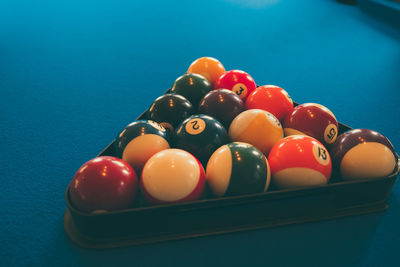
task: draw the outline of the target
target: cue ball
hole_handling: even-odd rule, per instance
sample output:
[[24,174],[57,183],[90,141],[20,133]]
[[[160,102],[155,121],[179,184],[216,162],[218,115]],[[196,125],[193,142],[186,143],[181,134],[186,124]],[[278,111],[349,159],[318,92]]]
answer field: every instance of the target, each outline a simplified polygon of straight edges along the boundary
[[221,62],[214,58],[210,57],[201,57],[193,62],[189,67],[187,73],[195,73],[201,75],[207,79],[214,86],[217,80],[221,75],[225,73],[225,69]]
[[244,194],[259,193],[264,192],[268,189],[270,182],[270,169],[266,158],[263,153],[250,144],[237,142],[233,142],[226,145],[222,146],[213,153],[208,162],[206,170],[206,179],[210,188],[214,194],[219,197],[224,196],[231,196]]
[[78,209],[85,212],[97,212],[112,211],[130,208],[134,202],[137,193],[138,185],[138,180],[135,172],[129,164],[117,158],[108,156],[101,156],[93,159],[82,165],[76,173],[70,185],[69,196],[72,204]]
[[229,136],[232,141],[235,141],[248,143],[254,146],[266,155],[267,155],[274,144],[280,140],[283,136],[283,130],[281,124],[277,118],[272,114],[266,111],[258,109],[251,109],[243,112],[238,115],[232,122],[229,128]]
[[353,129],[342,134],[337,138],[336,142],[332,145],[330,150],[332,157],[335,170],[338,170],[342,178],[346,180],[353,180],[365,178],[375,178],[388,176],[394,171],[397,161],[394,148],[390,141],[383,135],[375,131],[367,129]]
[[245,110],[245,105],[241,98],[231,91],[226,89],[222,89],[218,90],[214,90],[205,95],[201,101],[198,108],[198,113],[203,114],[209,115],[216,119],[223,124],[226,129],[229,129],[230,124],[235,117],[239,114]]
[[172,94],[166,94],[159,97],[153,102],[148,111],[149,119],[154,121],[158,123],[166,129],[171,133],[172,133],[178,124],[188,117],[194,113],[194,109],[191,103],[184,97],[180,95]]
[[229,138],[226,130],[220,122],[213,118],[207,115],[200,114],[198,115],[192,115],[180,124],[174,133],[172,141],[175,148],[179,148],[189,152],[199,159],[202,164],[206,166],[208,160],[212,153],[221,146],[229,142]]
[[256,84],[253,78],[247,73],[243,71],[239,70],[231,70],[226,72],[217,80],[215,88],[218,89],[228,89],[232,91],[238,95],[244,102],[248,95],[256,89]]
[[160,136],[168,141],[168,134],[165,128],[159,124],[153,121],[149,120],[138,120],[131,123],[124,128],[118,135],[115,142],[116,155],[121,158],[125,148],[128,144],[130,142],[135,138],[142,135],[149,134],[154,134]]
[[171,93],[181,95],[191,102],[194,107],[197,107],[200,101],[204,96],[206,94],[214,88],[209,81],[204,77],[198,74],[190,73],[189,74],[185,74],[179,77],[174,83],[170,91]]
[[326,184],[330,178],[332,169],[332,165],[330,156],[326,148],[316,139],[308,136],[300,135],[293,135],[282,139],[274,145],[268,157],[268,161],[271,169],[271,177],[272,181],[277,188],[281,189],[312,186]]
[[144,166],[141,177],[140,184],[143,195],[147,203],[152,205],[193,201],[201,198],[205,187],[205,174],[204,169],[199,161],[192,154],[180,149],[166,149],[152,156]]
[[293,102],[288,93],[283,89],[277,86],[273,85],[265,85],[257,88],[247,97],[246,104],[246,109],[261,109],[267,111],[271,113],[282,123],[288,114],[292,112],[294,108],[293,106]]
[[315,138],[325,145],[332,144],[336,140],[338,132],[338,123],[333,113],[327,108],[319,104],[311,103],[306,103],[295,107],[293,111],[287,116],[283,124],[284,130],[286,136],[302,134],[300,135],[307,135]]

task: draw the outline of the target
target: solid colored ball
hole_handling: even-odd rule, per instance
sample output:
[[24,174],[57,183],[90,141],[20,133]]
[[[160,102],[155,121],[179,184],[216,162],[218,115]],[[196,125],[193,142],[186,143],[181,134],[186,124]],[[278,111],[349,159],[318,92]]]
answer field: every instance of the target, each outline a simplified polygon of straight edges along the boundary
[[200,58],[195,60],[189,67],[187,73],[195,73],[203,76],[213,85],[215,85],[216,80],[223,74],[225,73],[225,69],[221,62],[214,58],[210,57],[202,57]]
[[76,173],[70,184],[69,195],[72,205],[79,210],[85,212],[114,211],[129,208],[133,205],[136,197],[138,186],[138,180],[135,172],[129,164],[117,158],[108,156],[101,156],[93,159],[82,165]]
[[332,165],[330,156],[326,148],[316,139],[308,136],[300,135],[293,135],[282,139],[273,146],[267,159],[270,165],[272,181],[277,188],[281,189],[312,186],[326,184],[330,178],[332,169]]
[[246,143],[235,142],[222,146],[213,153],[208,162],[206,170],[206,179],[214,195],[221,197],[222,196],[231,196],[244,194],[259,193],[264,192],[268,189],[270,182],[270,169],[266,158],[263,153],[251,145]]
[[158,135],[152,134],[141,135],[136,137],[129,142],[123,151],[122,159],[131,165],[135,169],[136,173],[140,173],[143,167],[149,158],[158,152],[166,149],[170,148],[168,142],[162,137]]
[[230,124],[235,117],[246,109],[244,103],[241,98],[231,91],[226,89],[222,89],[220,90],[214,90],[205,95],[201,101],[198,108],[198,113],[205,114],[213,117],[223,124],[226,129],[229,129]]
[[266,155],[267,155],[274,144],[280,140],[283,136],[283,130],[281,125],[279,121],[275,116],[268,112],[263,110],[257,109],[250,109],[252,110],[247,110],[239,114],[232,122],[229,129],[229,136],[232,141],[235,141],[248,143],[254,146]]
[[217,89],[228,89],[232,91],[238,95],[244,102],[248,95],[256,89],[256,84],[254,80],[250,75],[243,71],[239,70],[231,70],[226,72],[222,75],[220,77],[217,81],[215,87]]
[[184,97],[180,95],[172,94],[166,94],[157,98],[152,104],[149,109],[148,114],[150,119],[158,123],[170,132],[173,132],[177,125],[181,122],[188,117],[194,113],[194,109],[191,103]]
[[194,155],[205,167],[208,160],[212,153],[221,146],[229,142],[229,138],[225,128],[224,128],[222,124],[212,117],[201,114],[199,115],[192,115],[181,123],[176,130],[173,136],[173,144],[175,148],[179,148],[187,151]]
[[283,89],[277,86],[271,85],[266,85],[256,88],[252,93],[248,95],[246,102],[246,109],[261,109],[267,111],[271,113],[282,123],[288,114],[292,112],[294,108],[293,106],[293,102],[288,93]]
[[394,148],[390,141],[383,135],[375,131],[367,129],[353,129],[340,135],[330,149],[335,169],[338,170],[342,178],[346,180],[352,180],[366,178],[375,178],[388,176],[394,171],[397,161]]
[[319,104],[311,103],[305,103],[307,104],[302,104],[294,108],[294,110],[288,115],[283,124],[284,126],[284,131],[286,136],[299,134],[306,135],[310,136],[315,138],[325,145],[332,144],[336,140],[338,133],[338,123],[333,113],[327,108]]
[[116,156],[121,157],[124,150],[130,141],[139,136],[147,134],[154,134],[162,137],[168,141],[168,134],[165,128],[159,124],[153,121],[149,120],[138,120],[131,123],[124,128],[118,135],[115,142]]
[[174,83],[172,87],[170,92],[176,94],[181,95],[191,102],[194,107],[197,107],[200,101],[204,96],[206,94],[214,88],[209,81],[204,77],[198,74],[190,73],[189,74],[185,74],[179,77]]
[[157,153],[148,160],[143,169],[140,182],[143,195],[147,203],[152,204],[162,204],[193,201],[201,198],[205,187],[205,172],[200,162],[192,155],[184,150],[176,149],[168,149]]

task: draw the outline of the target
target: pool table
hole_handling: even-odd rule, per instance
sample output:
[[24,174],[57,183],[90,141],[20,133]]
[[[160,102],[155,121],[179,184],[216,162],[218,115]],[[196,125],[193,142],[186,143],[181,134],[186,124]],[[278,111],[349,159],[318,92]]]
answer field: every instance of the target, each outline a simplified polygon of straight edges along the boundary
[[[365,8],[365,0],[350,4],[332,0],[217,0],[189,1],[18,1],[2,0],[0,4],[0,172],[1,179],[0,266],[112,266],[119,265],[142,266],[258,266],[398,266],[400,243],[400,184],[396,183],[388,200],[389,208],[384,212],[264,229],[120,248],[100,250],[83,248],[70,241],[63,228],[63,217],[66,207],[64,193],[75,172],[85,162],[99,154],[127,124],[133,121],[186,70],[192,61],[203,56],[211,56],[220,60],[227,69],[242,69],[249,73],[259,85],[274,84],[283,87],[297,103],[314,102],[328,107],[340,121],[354,128],[368,128],[378,131],[390,139],[396,149],[400,152],[400,28],[394,19],[385,19],[385,10],[374,13],[374,9]],[[397,8],[400,3],[391,0],[391,5]]]

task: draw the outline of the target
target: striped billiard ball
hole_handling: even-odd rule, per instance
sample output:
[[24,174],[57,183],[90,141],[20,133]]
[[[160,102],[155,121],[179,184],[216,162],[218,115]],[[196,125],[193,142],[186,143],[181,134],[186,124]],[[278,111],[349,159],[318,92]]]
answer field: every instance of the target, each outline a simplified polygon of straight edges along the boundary
[[143,169],[140,180],[141,190],[147,203],[151,205],[193,201],[202,197],[205,185],[205,171],[201,164],[192,154],[180,149],[166,149],[155,154],[147,161]]
[[394,171],[397,161],[394,148],[390,141],[383,135],[375,131],[367,129],[353,129],[340,135],[330,149],[334,165],[335,170],[338,170],[342,178],[346,180],[350,180],[366,178],[375,178],[388,176]]
[[250,144],[238,142],[233,142],[221,147],[213,153],[208,162],[206,170],[206,179],[211,190],[217,197],[226,196],[230,196],[264,192],[268,189],[270,182],[270,169],[266,158],[263,153]]
[[271,178],[273,183],[277,188],[281,189],[312,186],[326,184],[329,180],[331,175],[332,165],[330,156],[326,148],[316,139],[308,136],[300,135],[295,135],[286,137],[277,142],[271,150],[268,159],[271,169]]

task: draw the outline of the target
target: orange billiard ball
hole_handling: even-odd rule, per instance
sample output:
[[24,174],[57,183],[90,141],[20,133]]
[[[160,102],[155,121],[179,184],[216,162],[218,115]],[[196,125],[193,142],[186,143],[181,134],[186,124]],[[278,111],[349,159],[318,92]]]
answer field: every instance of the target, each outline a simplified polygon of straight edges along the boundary
[[280,87],[273,85],[265,85],[259,87],[248,96],[246,102],[246,109],[261,109],[267,111],[271,113],[282,123],[287,115],[294,109],[292,100],[289,95],[285,90]]
[[195,73],[201,75],[207,79],[212,85],[215,85],[215,83],[220,76],[225,73],[225,69],[221,62],[216,59],[212,57],[202,57],[198,59],[197,59],[193,62],[192,62],[187,71],[187,73]]
[[326,148],[316,139],[308,136],[300,135],[295,135],[286,137],[277,142],[271,150],[268,159],[271,170],[271,179],[275,186],[280,189],[312,186],[326,184],[330,179],[332,168],[331,158]]

